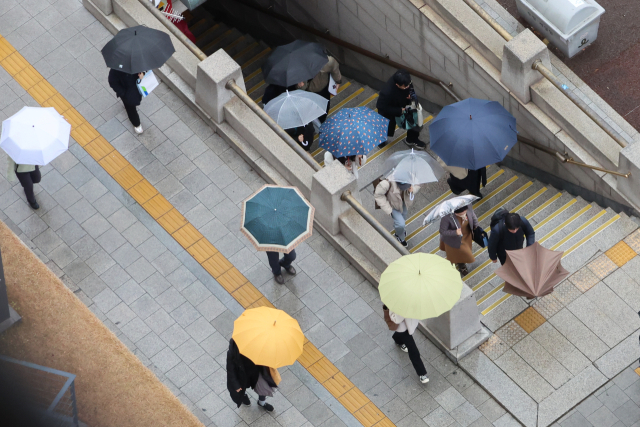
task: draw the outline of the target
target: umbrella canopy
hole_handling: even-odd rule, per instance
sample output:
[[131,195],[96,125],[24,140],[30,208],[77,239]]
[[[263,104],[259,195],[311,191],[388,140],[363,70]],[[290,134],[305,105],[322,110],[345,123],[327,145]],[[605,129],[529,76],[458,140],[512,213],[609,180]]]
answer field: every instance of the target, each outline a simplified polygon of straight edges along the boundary
[[68,145],[71,129],[71,125],[52,107],[43,108],[37,107],[23,107],[20,111],[2,122],[2,133],[0,137],[0,146],[17,164],[34,165],[44,166],[68,149]]
[[387,141],[387,133],[389,120],[367,107],[360,107],[356,108],[343,108],[326,120],[320,128],[319,146],[329,152],[336,158],[345,156],[366,154],[382,143]]
[[397,152],[388,157],[383,166],[383,170],[388,179],[397,182],[407,183],[415,185],[438,181],[445,173],[444,169],[428,153],[422,152],[417,152],[412,149]]
[[506,251],[507,257],[505,264],[494,273],[505,280],[504,292],[523,297],[532,298],[546,295],[552,292],[554,287],[570,274],[561,264],[562,252],[548,249],[535,242],[534,244],[523,249]]
[[265,185],[243,202],[241,230],[249,239],[259,251],[271,251],[289,253],[300,243],[312,235],[314,208],[303,196],[296,187],[282,187],[271,185]]
[[474,170],[503,160],[506,155],[517,141],[516,119],[498,102],[470,98],[444,107],[438,115],[429,126],[431,149],[449,166],[456,166]]
[[313,78],[328,61],[328,57],[321,44],[297,40],[286,45],[277,46],[262,66],[263,75],[266,83],[287,87],[300,82],[305,82]]
[[170,58],[175,51],[170,38],[168,34],[154,29],[142,26],[136,26],[121,30],[105,45],[101,51],[107,67],[131,74],[134,74],[159,68]]
[[256,364],[276,368],[293,364],[303,352],[304,336],[297,321],[282,310],[266,307],[260,307],[247,310],[234,321],[233,339],[236,343],[241,354],[247,357]]
[[460,274],[450,262],[437,255],[422,253],[418,253],[403,256],[389,265],[382,274],[379,285],[380,296],[383,303],[392,311],[406,318],[421,320],[436,317],[449,310],[454,306],[460,297],[463,285]]
[[294,128],[304,126],[313,120],[325,114],[328,100],[320,95],[314,93],[301,90],[297,90],[292,92],[287,91],[267,103],[264,107],[264,111],[280,125],[284,129]]
[[439,204],[430,211],[426,216],[423,222],[423,226],[429,224],[447,215],[453,214],[455,210],[474,202],[474,201],[479,199],[479,197],[472,195],[466,195],[464,196],[458,196],[444,201]]

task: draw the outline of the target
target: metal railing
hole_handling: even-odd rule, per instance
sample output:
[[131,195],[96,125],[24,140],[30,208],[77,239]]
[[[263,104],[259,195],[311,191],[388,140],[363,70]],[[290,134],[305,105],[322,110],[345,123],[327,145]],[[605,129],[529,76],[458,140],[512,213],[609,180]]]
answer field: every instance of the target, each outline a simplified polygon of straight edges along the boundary
[[79,427],[75,389],[75,375],[73,374],[0,355],[0,375],[4,386],[12,383],[12,389],[8,391],[15,400],[31,414],[35,414],[50,427]]

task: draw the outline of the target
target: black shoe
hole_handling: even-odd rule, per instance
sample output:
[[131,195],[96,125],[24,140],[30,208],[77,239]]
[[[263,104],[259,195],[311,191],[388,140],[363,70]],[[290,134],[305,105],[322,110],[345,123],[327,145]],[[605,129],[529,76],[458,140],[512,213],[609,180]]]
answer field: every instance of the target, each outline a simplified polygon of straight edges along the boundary
[[287,267],[283,267],[288,274],[292,275],[296,275],[297,273],[297,272],[293,266],[289,266]]
[[30,206],[35,210],[38,210],[40,206],[39,205],[36,200],[32,203],[33,202],[29,202]]
[[283,274],[278,274],[280,275],[275,275],[274,278],[277,283],[281,285],[284,285],[285,281],[283,276],[281,275]]
[[426,148],[426,144],[422,141],[418,139],[415,140],[411,140],[405,139],[405,144],[410,147],[414,148],[417,150],[425,150]]
[[387,141],[384,142],[378,145],[378,148],[381,149],[385,147],[388,143]]
[[261,404],[259,400],[258,405],[268,412],[272,412],[274,411],[274,407],[271,404],[267,403],[266,402]]
[[248,396],[248,395],[245,394],[242,400],[242,404],[247,405],[245,406],[250,406],[251,404],[251,402]]
[[401,239],[400,237],[396,236],[396,239],[405,247],[409,246],[408,245],[408,242],[407,244],[406,240]]

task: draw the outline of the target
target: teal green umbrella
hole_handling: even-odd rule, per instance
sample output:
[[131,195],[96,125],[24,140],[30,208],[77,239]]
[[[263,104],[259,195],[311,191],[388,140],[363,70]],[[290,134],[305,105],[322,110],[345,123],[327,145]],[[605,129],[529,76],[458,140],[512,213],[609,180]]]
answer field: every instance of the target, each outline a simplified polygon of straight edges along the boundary
[[242,225],[241,230],[249,239],[259,251],[271,251],[288,253],[312,234],[314,207],[307,201],[296,187],[285,187],[270,185],[266,185],[243,202],[242,219]]

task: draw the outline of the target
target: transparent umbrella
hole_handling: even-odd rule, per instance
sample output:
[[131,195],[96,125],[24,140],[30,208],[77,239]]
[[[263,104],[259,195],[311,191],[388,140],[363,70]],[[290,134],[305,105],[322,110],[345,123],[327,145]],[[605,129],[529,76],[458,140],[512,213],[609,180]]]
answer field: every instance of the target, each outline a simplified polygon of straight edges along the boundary
[[423,152],[417,152],[413,150],[398,151],[387,158],[383,166],[383,170],[386,177],[390,180],[397,182],[408,183],[412,185],[417,185],[437,181],[443,176],[445,172],[438,162],[427,153]]
[[423,226],[429,224],[447,215],[451,215],[455,210],[467,205],[479,199],[479,197],[472,195],[465,195],[456,197],[446,200],[435,207],[427,214],[423,222]]
[[306,125],[315,119],[326,114],[327,99],[318,94],[301,90],[297,90],[291,92],[287,91],[267,103],[264,108],[265,112],[279,124],[284,129],[294,128]]

